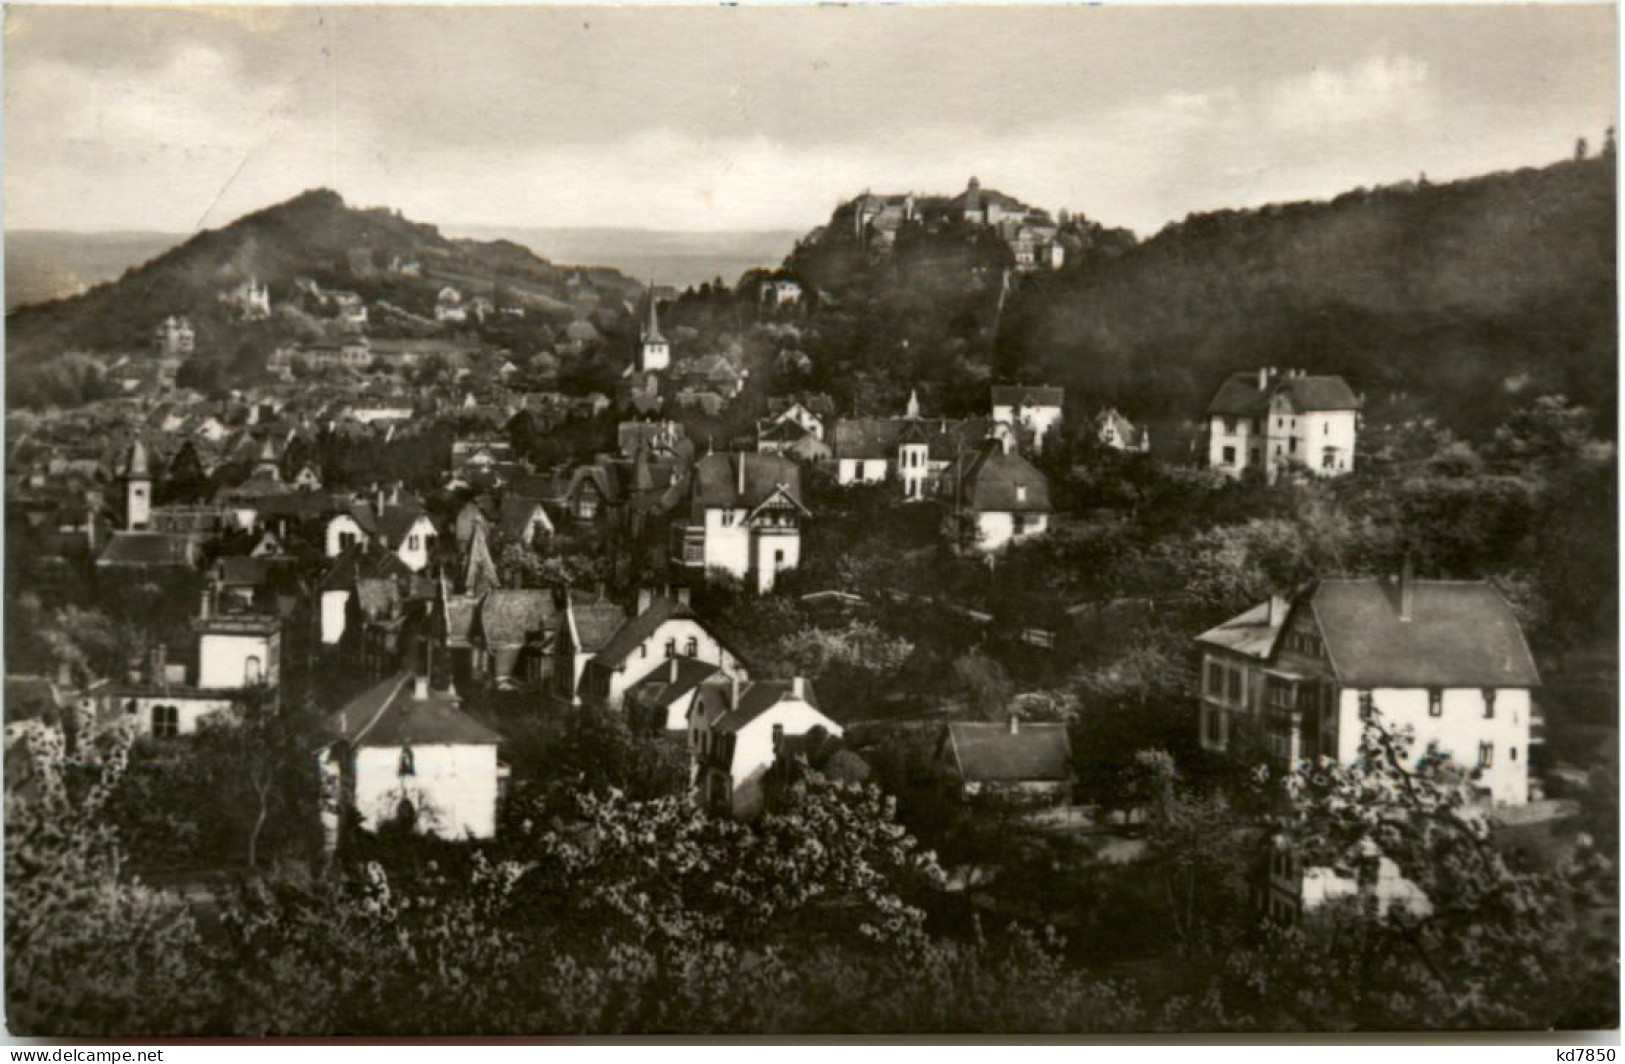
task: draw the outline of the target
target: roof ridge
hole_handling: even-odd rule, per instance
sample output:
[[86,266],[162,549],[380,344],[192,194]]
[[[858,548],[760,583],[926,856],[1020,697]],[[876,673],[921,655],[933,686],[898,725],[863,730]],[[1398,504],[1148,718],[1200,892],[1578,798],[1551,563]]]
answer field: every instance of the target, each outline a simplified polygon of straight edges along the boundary
[[378,722],[384,713],[394,701],[396,697],[407,680],[411,679],[411,674],[403,671],[396,681],[395,685],[368,722],[349,740],[353,744],[358,744],[365,736]]

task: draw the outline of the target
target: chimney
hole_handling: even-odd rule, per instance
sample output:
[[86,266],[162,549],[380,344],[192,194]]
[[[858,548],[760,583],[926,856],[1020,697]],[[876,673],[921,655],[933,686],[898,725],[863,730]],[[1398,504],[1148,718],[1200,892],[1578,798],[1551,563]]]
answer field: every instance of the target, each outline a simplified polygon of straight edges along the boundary
[[1008,717],[1008,734],[1015,735],[1019,733],[1019,717],[1012,712]]
[[746,486],[746,476],[744,455],[741,453],[736,456],[737,466],[737,491],[742,503]]
[[150,673],[148,680],[149,685],[167,686],[167,645],[160,642],[152,647],[150,653]]
[[1268,601],[1268,611],[1267,620],[1270,628],[1276,628],[1283,624],[1290,604],[1286,596],[1272,593]]
[[1268,385],[1269,375],[1269,371],[1267,367],[1261,367],[1258,372],[1258,390],[1262,391],[1266,389]]
[[667,659],[668,665],[669,682],[675,683],[678,679],[679,659],[674,656]]
[[790,691],[791,697],[797,700],[805,700],[805,688],[803,679],[799,674],[792,679]]
[[212,588],[204,587],[200,593],[199,614],[199,620],[209,620],[212,615],[214,593]]
[[58,663],[56,682],[57,686],[63,688],[68,688],[73,686],[73,681],[71,665],[65,660]]
[[375,496],[374,500],[375,514],[380,515],[383,513],[385,506],[385,492],[381,486],[375,486]]
[[731,683],[731,690],[730,709],[737,708],[740,700],[740,681],[737,672],[730,677]]
[[640,615],[648,611],[652,603],[653,595],[653,590],[646,586],[638,588],[637,599],[637,614]]
[[1412,559],[1408,551],[1403,560],[1399,584],[1400,599],[1399,614],[1399,621],[1408,623],[1413,619],[1414,597],[1414,575]]
[[429,678],[425,675],[414,675],[413,694],[413,700],[418,702],[427,701],[429,697]]
[[683,585],[675,588],[675,597],[678,602],[684,606],[691,606],[691,591],[688,586]]

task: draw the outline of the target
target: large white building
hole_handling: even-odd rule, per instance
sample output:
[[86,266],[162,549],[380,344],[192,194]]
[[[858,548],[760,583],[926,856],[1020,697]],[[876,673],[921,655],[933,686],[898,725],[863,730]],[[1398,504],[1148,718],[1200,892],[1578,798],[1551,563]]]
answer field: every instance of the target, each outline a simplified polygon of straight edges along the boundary
[[1367,719],[1389,730],[1410,729],[1415,757],[1440,753],[1468,772],[1479,795],[1495,805],[1521,805],[1529,801],[1528,764],[1538,672],[1515,615],[1503,595],[1488,583],[1418,580],[1326,579],[1290,598],[1275,597],[1197,637],[1202,659],[1200,736],[1203,747],[1221,752],[1255,746],[1286,767],[1325,756],[1347,765],[1357,759]]
[[1064,388],[1048,386],[993,386],[991,396],[991,416],[994,421],[1010,425],[1023,441],[1030,440],[1033,453],[1041,452],[1046,438],[1063,420]]
[[618,710],[622,708],[625,695],[634,686],[658,670],[669,669],[672,659],[683,658],[710,664],[731,675],[742,673],[741,660],[703,623],[686,602],[673,597],[640,595],[639,609],[588,662],[583,685],[583,696]]
[[686,511],[671,524],[673,562],[687,568],[706,571],[717,570],[730,574],[758,593],[770,591],[778,574],[795,568],[800,563],[800,523],[811,514],[801,501],[801,468],[792,460],[776,455],[742,453],[708,455],[697,462],[691,471]]
[[1235,478],[1254,470],[1272,481],[1284,468],[1297,467],[1319,476],[1338,476],[1353,472],[1361,401],[1340,376],[1311,376],[1302,371],[1263,368],[1254,373],[1236,373],[1225,381],[1209,405],[1209,466]]
[[497,806],[505,770],[497,755],[503,737],[462,710],[455,693],[431,689],[428,679],[404,671],[366,689],[330,719],[333,739],[317,753],[324,791],[323,820],[331,838],[350,813],[361,828],[372,831],[391,824],[448,839],[487,839],[495,835]]

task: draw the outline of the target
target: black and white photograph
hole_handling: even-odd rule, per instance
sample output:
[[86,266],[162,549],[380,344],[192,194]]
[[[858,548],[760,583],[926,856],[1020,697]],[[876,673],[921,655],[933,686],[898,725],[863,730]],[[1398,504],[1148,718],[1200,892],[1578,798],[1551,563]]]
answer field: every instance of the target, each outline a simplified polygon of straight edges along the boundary
[[1541,1039],[1540,1046],[1619,1042],[1617,11],[1611,4],[1393,6],[907,5],[114,6],[9,3],[4,7],[4,1026],[10,1042],[143,1046],[302,1040],[1016,1039]]

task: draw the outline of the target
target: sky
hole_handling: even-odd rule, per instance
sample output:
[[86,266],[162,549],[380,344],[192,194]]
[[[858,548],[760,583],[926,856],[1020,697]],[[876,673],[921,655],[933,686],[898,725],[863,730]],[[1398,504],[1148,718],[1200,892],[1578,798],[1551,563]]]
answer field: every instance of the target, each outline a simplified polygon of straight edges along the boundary
[[442,225],[700,230],[805,229],[824,221],[838,201],[860,192],[958,192],[970,176],[1024,200],[1148,234],[1190,212],[1310,198],[1427,175],[1433,181],[1567,158],[1580,135],[1597,145],[1616,114],[1614,15],[1610,6],[1136,8],[1132,7],[426,8],[55,8],[7,6],[5,29],[5,227],[186,232],[215,226],[313,187],[332,187],[354,205],[397,207],[410,218]]

